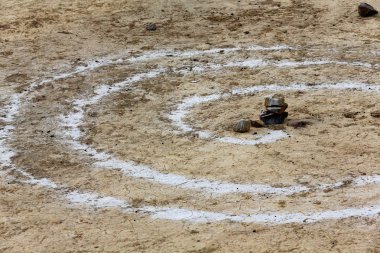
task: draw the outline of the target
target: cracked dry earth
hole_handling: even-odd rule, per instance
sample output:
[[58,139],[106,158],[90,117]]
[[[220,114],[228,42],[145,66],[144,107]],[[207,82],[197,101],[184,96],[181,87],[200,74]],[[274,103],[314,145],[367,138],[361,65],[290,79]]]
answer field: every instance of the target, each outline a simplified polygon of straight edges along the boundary
[[[356,2],[319,0],[305,1],[278,0],[250,1],[184,1],[180,0],[140,1],[125,0],[73,1],[2,0],[0,4],[0,90],[0,252],[380,252],[380,119],[370,115],[380,109],[379,17],[361,19],[356,12]],[[241,118],[258,119],[264,97],[274,93],[283,93],[289,105],[289,120],[309,119],[312,123],[304,128],[294,128],[285,124],[274,129],[254,128],[248,133],[239,134],[232,132],[232,124]],[[146,31],[147,23],[157,23],[157,31]],[[380,7],[380,1],[374,0],[371,4]]]

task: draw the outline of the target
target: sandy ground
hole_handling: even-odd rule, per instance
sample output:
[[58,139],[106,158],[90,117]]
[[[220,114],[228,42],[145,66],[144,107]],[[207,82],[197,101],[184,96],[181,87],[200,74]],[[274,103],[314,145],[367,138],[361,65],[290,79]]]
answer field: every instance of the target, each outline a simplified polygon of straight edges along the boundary
[[[94,59],[104,57],[127,59],[140,56],[154,50],[204,50],[216,48],[287,45],[298,50],[217,52],[209,55],[196,55],[185,58],[168,56],[150,60],[114,64],[51,82],[26,94],[13,123],[14,129],[5,142],[15,153],[11,160],[15,167],[3,163],[0,172],[0,252],[380,252],[380,220],[378,215],[286,224],[224,221],[201,223],[154,218],[148,213],[123,212],[118,208],[102,208],[69,202],[64,195],[74,191],[93,192],[126,200],[136,209],[146,206],[174,207],[234,214],[248,214],[255,212],[310,213],[378,205],[380,200],[380,187],[377,183],[357,187],[349,180],[335,189],[319,190],[321,184],[333,184],[340,180],[377,175],[380,170],[380,119],[370,116],[371,112],[379,110],[380,93],[354,90],[283,91],[289,105],[289,119],[310,119],[313,123],[305,128],[279,127],[292,137],[274,143],[252,146],[236,145],[203,139],[178,130],[168,116],[186,97],[229,92],[233,89],[260,85],[302,83],[313,85],[324,83],[359,82],[377,85],[380,76],[378,69],[380,49],[378,30],[380,17],[361,19],[356,12],[357,2],[316,0],[308,1],[184,1],[180,0],[140,1],[119,0],[73,1],[2,0],[0,20],[0,98],[3,109],[13,94],[21,94],[34,80],[41,80],[72,69]],[[59,123],[61,118],[77,110],[73,101],[94,96],[94,91],[103,84],[113,84],[139,73],[144,73],[161,67],[171,70],[156,78],[143,80],[109,95],[90,106],[85,106],[80,142],[100,152],[105,151],[119,159],[149,166],[164,174],[174,174],[193,179],[204,179],[242,184],[258,183],[280,188],[298,185],[307,186],[310,191],[286,195],[238,193],[219,194],[127,176],[119,169],[99,169],[93,157],[70,147],[65,136],[68,128]],[[207,130],[219,135],[253,140],[269,129],[251,129],[250,133],[238,134],[232,131],[232,124],[241,118],[258,119],[264,97],[274,92],[264,91],[250,96],[234,96],[197,105],[184,118],[184,122],[198,129]],[[195,69],[241,61],[248,59],[263,59],[274,64],[256,68],[233,66],[198,73]],[[299,62],[310,60],[327,59],[337,62],[368,63],[370,67],[347,64],[327,64],[293,67],[273,67],[275,63],[286,61]],[[26,182],[17,167],[37,178],[46,178],[66,187],[58,190]],[[155,31],[146,31],[145,24],[155,22],[159,28]],[[2,115],[1,127],[7,126],[6,116]],[[370,3],[380,8],[380,1],[375,0]]]

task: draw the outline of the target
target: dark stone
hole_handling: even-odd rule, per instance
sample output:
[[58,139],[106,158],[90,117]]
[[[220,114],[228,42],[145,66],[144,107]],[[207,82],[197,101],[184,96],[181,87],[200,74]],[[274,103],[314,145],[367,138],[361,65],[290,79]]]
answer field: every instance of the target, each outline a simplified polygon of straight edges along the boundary
[[10,75],[5,78],[5,81],[10,82],[19,83],[29,80],[29,77],[25,74],[19,73],[14,74]]
[[297,129],[298,128],[303,128],[307,126],[312,124],[312,121],[310,120],[304,119],[306,120],[289,120],[287,123],[287,125],[293,127]]
[[146,26],[146,30],[149,31],[156,31],[157,29],[157,25],[154,23],[148,23]]
[[361,17],[367,17],[372,16],[378,14],[378,11],[372,6],[366,3],[360,3],[358,7],[358,12]]
[[260,128],[264,127],[263,123],[260,122],[255,120],[251,120],[251,126],[256,128]]
[[288,114],[288,112],[284,112],[280,114],[275,113],[267,111],[264,111],[260,116],[260,120],[264,122],[265,126],[266,125],[283,124],[284,120],[287,118]]
[[370,113],[372,117],[376,118],[380,118],[380,110],[376,111],[374,111]]
[[267,128],[273,130],[277,130],[275,131],[280,130],[285,130],[286,128],[284,124],[271,124],[273,125],[268,125]]
[[355,118],[356,115],[360,113],[358,112],[347,112],[343,113],[343,116],[346,118]]

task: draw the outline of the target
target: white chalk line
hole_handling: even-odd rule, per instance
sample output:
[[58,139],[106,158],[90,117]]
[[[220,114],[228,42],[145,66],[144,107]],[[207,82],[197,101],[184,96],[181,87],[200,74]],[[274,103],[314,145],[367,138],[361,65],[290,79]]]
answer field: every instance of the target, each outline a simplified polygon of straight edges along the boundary
[[[279,188],[264,184],[238,184],[200,179],[192,179],[171,173],[167,174],[161,173],[146,165],[137,164],[130,161],[125,161],[115,158],[111,155],[104,152],[98,152],[93,148],[80,142],[81,135],[79,127],[82,123],[84,112],[83,105],[88,105],[97,103],[102,97],[98,94],[96,96],[83,100],[77,100],[75,110],[76,112],[63,118],[64,125],[67,127],[66,136],[70,138],[69,143],[73,149],[87,153],[93,158],[97,160],[95,164],[97,167],[104,168],[121,170],[126,176],[153,181],[162,184],[175,186],[187,189],[193,189],[218,194],[240,193],[263,194],[288,195],[309,191],[331,189],[335,189],[345,185],[347,181],[351,181],[352,186],[362,186],[368,184],[380,184],[380,176],[376,175],[372,176],[362,176],[355,178],[347,178],[332,184],[323,184],[314,188],[310,188],[300,185]],[[285,90],[328,89],[356,89],[378,91],[379,87],[363,84],[342,83],[335,85],[328,85],[308,86],[305,84],[295,84],[288,86],[273,85],[271,86],[258,86],[241,89],[234,89],[231,94],[248,94],[261,91],[270,90],[274,91]],[[186,115],[188,109],[198,103],[205,101],[205,99],[196,97],[186,100],[185,106],[180,105],[181,109],[184,109],[183,116]],[[103,92],[104,96],[108,95],[116,89],[108,89],[99,88],[96,93]],[[225,95],[210,95],[206,100],[210,98],[222,97]],[[130,82],[124,82],[125,85],[130,85]],[[189,126],[182,127],[188,130]],[[133,80],[141,80],[139,77]],[[274,140],[269,135],[269,139]],[[157,71],[152,73],[158,74]],[[180,117],[175,119],[182,119]]]
[[159,50],[147,52],[139,56],[134,56],[129,58],[128,61],[134,63],[134,62],[149,61],[154,60],[161,59],[165,57],[178,58],[190,58],[196,56],[203,55],[207,55],[221,53],[227,54],[239,51],[274,51],[297,50],[299,49],[286,45],[281,45],[275,46],[265,47],[254,45],[255,46],[241,47],[215,48],[206,50],[190,50],[186,51],[170,50]]
[[213,134],[207,131],[198,131],[184,122],[184,118],[189,114],[192,108],[206,102],[214,102],[223,99],[227,99],[235,95],[251,95],[259,92],[263,92],[267,91],[271,92],[290,91],[330,90],[354,90],[372,92],[380,92],[380,86],[376,85],[370,85],[362,83],[344,82],[340,83],[332,84],[320,84],[311,86],[306,84],[274,85],[276,84],[268,85],[260,85],[243,88],[235,88],[230,92],[220,94],[220,93],[203,96],[196,95],[187,98],[177,105],[175,110],[169,113],[168,117],[171,121],[175,128],[179,129],[182,132],[187,133],[191,132],[195,136],[197,136],[201,139],[213,140],[225,143],[244,145],[268,144],[283,139],[290,137],[285,131],[279,130],[268,130],[267,134],[258,136],[253,140],[213,135]]
[[339,210],[332,210],[310,213],[301,213],[269,212],[267,213],[258,211],[251,214],[242,214],[238,215],[226,213],[204,211],[200,211],[182,208],[147,206],[139,208],[134,208],[130,206],[128,202],[112,197],[100,197],[99,195],[92,193],[84,193],[72,192],[65,197],[73,203],[89,205],[95,208],[119,208],[122,212],[131,213],[147,214],[156,219],[179,221],[186,221],[196,223],[218,222],[227,221],[247,223],[279,224],[296,223],[312,223],[324,220],[334,220],[355,217],[377,217],[380,212],[380,205],[375,205],[358,208],[350,208]]
[[[209,67],[211,69],[216,70],[227,67],[235,67],[258,68],[270,67],[287,68],[295,68],[304,66],[323,65],[343,65],[361,67],[370,68],[374,68],[378,66],[369,63],[357,62],[330,61],[332,60],[317,60],[295,61],[284,60],[278,61],[267,61],[260,59],[249,59],[251,60],[238,61],[225,64],[210,64]],[[193,68],[192,70],[201,72],[202,69]]]
[[[96,160],[95,167],[120,170],[124,175],[140,179],[144,179],[162,184],[175,186],[186,189],[200,190],[208,193],[221,194],[239,193],[262,194],[287,195],[310,191],[321,191],[329,188],[334,189],[345,184],[348,180],[352,181],[352,186],[361,186],[364,184],[358,183],[364,181],[368,184],[376,184],[380,183],[380,176],[370,176],[354,178],[348,178],[332,184],[322,184],[316,187],[311,188],[301,185],[297,185],[286,187],[275,187],[265,184],[239,184],[201,179],[192,179],[180,175],[169,173],[162,173],[146,165],[138,164],[134,162],[120,160],[105,152],[99,152],[95,149],[80,142],[81,132],[79,128],[83,121],[85,107],[91,105],[98,103],[101,99],[111,94],[140,81],[156,77],[161,74],[165,73],[164,68],[159,70],[153,70],[144,74],[138,74],[113,85],[102,85],[94,91],[96,95],[88,98],[75,100],[73,110],[76,112],[61,117],[62,125],[65,126],[65,138],[70,145],[72,149],[86,153]],[[177,107],[179,108],[169,116],[176,126],[185,131],[194,131],[191,127],[182,122],[182,118],[187,114],[189,109],[197,104],[209,101],[212,101],[238,94],[242,95],[262,91],[275,91],[317,89],[379,89],[375,86],[370,86],[363,84],[345,83],[341,83],[336,85],[326,84],[311,87],[304,84],[295,84],[288,86],[272,85],[251,87],[244,89],[235,89],[229,94],[214,94],[202,97],[196,96],[187,99]],[[272,131],[257,140],[245,140],[229,137],[215,137],[214,139],[223,142],[246,145],[271,143],[289,136],[283,131]],[[201,138],[210,138],[213,134],[203,131],[197,132]]]
[[23,171],[19,170],[23,177],[28,178],[25,180],[20,180],[21,182],[51,189],[58,191],[68,201],[74,204],[79,204],[98,209],[116,208],[125,213],[130,214],[143,214],[151,216],[154,219],[159,219],[177,221],[185,221],[195,223],[222,222],[227,221],[247,223],[277,224],[298,223],[312,223],[325,220],[333,220],[357,217],[377,217],[380,212],[380,205],[373,205],[360,208],[349,208],[338,210],[331,210],[318,212],[304,213],[298,212],[294,213],[288,212],[265,212],[257,211],[250,214],[235,214],[219,212],[201,211],[184,208],[168,207],[147,206],[139,207],[132,207],[127,201],[109,196],[102,196],[92,192],[70,191],[67,187],[57,184],[46,178],[38,179]]
[[[295,213],[275,213],[247,215],[235,215],[191,210],[175,208],[161,208],[148,206],[137,210],[133,209],[134,212],[138,211],[150,213],[154,218],[176,220],[185,220],[193,222],[206,222],[228,220],[240,222],[252,222],[275,223],[275,224],[293,222],[312,222],[327,219],[338,219],[357,216],[364,217],[376,216],[379,211],[379,206],[373,206],[355,209],[348,209],[333,211],[328,211],[310,214]],[[6,141],[14,128],[11,124],[0,130],[0,145],[2,152],[0,159],[2,165],[8,166],[12,166],[17,170],[25,177],[27,177],[26,183],[32,184],[55,189],[60,187],[48,179],[36,179],[24,171],[15,167],[11,160],[12,157],[16,152],[6,146]],[[118,207],[124,209],[128,207],[128,203],[124,201],[116,199],[112,197],[101,197],[94,193],[89,193],[71,192],[66,194],[66,198],[72,202],[77,203],[82,203],[88,205],[99,207]],[[20,105],[20,101],[21,95],[12,96],[11,102],[6,110],[7,116],[5,122],[12,122],[18,112]]]
[[298,212],[294,213],[288,212],[265,212],[257,211],[250,214],[235,214],[219,212],[201,211],[184,208],[168,207],[147,206],[139,207],[132,207],[127,201],[109,196],[102,196],[92,192],[70,191],[67,187],[57,184],[46,178],[38,179],[23,171],[19,170],[23,177],[28,179],[19,181],[58,191],[64,199],[74,204],[84,205],[92,208],[101,209],[118,208],[122,213],[133,214],[139,214],[148,215],[154,219],[158,219],[176,221],[185,221],[195,223],[222,222],[227,221],[247,223],[277,224],[298,223],[312,223],[325,220],[333,220],[357,217],[377,217],[380,212],[380,205],[373,205],[360,208],[349,208],[338,210],[331,210],[318,212],[304,213]]
[[157,171],[145,165],[137,164],[131,161],[125,161],[115,158],[111,155],[104,152],[99,152],[95,149],[80,142],[81,132],[79,128],[83,122],[84,110],[86,106],[95,104],[104,97],[114,92],[120,91],[123,88],[127,87],[136,82],[155,77],[164,72],[164,70],[154,70],[144,74],[138,74],[122,82],[116,84],[112,87],[104,84],[95,90],[95,96],[85,99],[79,99],[74,102],[73,112],[65,116],[61,116],[62,125],[65,127],[64,136],[67,142],[73,149],[87,154],[97,161],[95,164],[98,168],[104,168],[121,170],[126,176],[153,181],[162,184],[170,185],[188,189],[195,189],[213,193],[221,194],[246,192],[254,194],[260,193],[279,194],[284,194],[288,195],[307,190],[306,187],[301,186],[277,188],[262,184],[247,185],[239,184],[233,184],[221,182],[214,182],[203,179],[190,179],[186,177],[174,174],[165,174]]
[[100,58],[101,59],[86,62],[85,64],[77,67],[73,70],[68,72],[60,73],[49,78],[44,79],[41,81],[36,81],[31,83],[23,92],[19,93],[14,93],[10,98],[8,104],[1,109],[2,115],[4,115],[0,117],[0,120],[7,124],[0,130],[0,162],[3,166],[8,167],[14,167],[11,158],[16,154],[11,148],[7,147],[6,141],[9,137],[14,129],[14,127],[12,124],[19,111],[22,99],[37,88],[48,83],[68,78],[75,75],[94,70],[98,68],[114,64],[118,64],[122,61],[120,59],[116,59]]
[[233,144],[246,145],[250,145],[267,144],[272,143],[285,138],[289,137],[287,133],[281,130],[268,130],[268,134],[257,136],[255,140],[244,139],[229,137],[217,136],[207,131],[197,131],[183,121],[186,115],[190,113],[190,109],[200,104],[208,102],[213,102],[221,99],[225,99],[231,97],[232,93],[226,93],[222,94],[213,94],[205,96],[194,96],[187,98],[179,104],[175,110],[169,113],[168,117],[176,128],[185,133],[193,133],[194,136],[197,136],[201,139],[220,141],[220,142]]
[[[314,222],[330,219],[339,219],[353,217],[375,217],[380,211],[380,205],[371,206],[362,208],[353,208],[333,211],[329,211],[305,214],[301,213],[258,213],[250,215],[237,215],[221,213],[200,211],[182,208],[163,207],[147,206],[139,208],[133,208],[127,201],[108,196],[101,196],[93,192],[70,191],[65,187],[45,178],[36,179],[28,173],[23,170],[14,167],[14,170],[20,173],[25,179],[19,181],[29,184],[35,185],[51,189],[58,190],[65,199],[75,204],[83,204],[95,208],[117,208],[126,213],[136,213],[149,215],[155,219],[161,219],[177,221],[185,221],[197,223],[231,221],[238,222],[253,223],[276,224]],[[4,159],[7,165],[12,165],[10,158],[1,156],[1,160],[4,165]],[[3,139],[0,139],[0,145],[3,146]],[[5,133],[0,130],[0,134]],[[13,151],[9,151],[13,154]]]
[[333,65],[342,65],[358,67],[369,68],[373,69],[378,67],[380,65],[361,62],[345,62],[341,61],[321,60],[314,60],[292,61],[287,60],[275,61],[270,61],[257,58],[258,59],[250,59],[241,61],[237,61],[223,64],[209,63],[204,66],[192,66],[185,69],[180,69],[173,72],[185,75],[189,73],[202,73],[208,71],[216,71],[220,70],[224,68],[232,68],[236,67],[245,68],[264,68],[268,67],[285,68],[295,68],[307,66]]

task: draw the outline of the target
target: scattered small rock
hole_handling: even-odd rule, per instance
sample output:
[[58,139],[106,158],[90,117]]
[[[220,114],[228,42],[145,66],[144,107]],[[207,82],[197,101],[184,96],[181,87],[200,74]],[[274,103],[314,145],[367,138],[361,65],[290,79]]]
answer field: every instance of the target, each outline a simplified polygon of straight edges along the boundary
[[371,116],[375,118],[380,118],[380,110],[376,111],[374,111],[370,113]]
[[88,116],[93,117],[98,117],[98,112],[92,111],[88,113]]
[[251,120],[251,126],[256,128],[260,128],[264,127],[263,123],[260,122],[255,120]]
[[287,123],[287,125],[292,127],[296,129],[299,128],[303,128],[307,126],[312,124],[312,121],[310,120],[289,120]]
[[27,27],[32,28],[38,28],[43,26],[43,24],[38,20],[33,20],[27,23]]
[[233,127],[233,131],[241,133],[248,132],[250,130],[251,124],[251,120],[243,119],[242,120],[238,120],[240,121]]
[[366,3],[360,3],[358,7],[358,12],[361,17],[367,17],[372,16],[378,14],[378,11],[372,6]]
[[5,56],[5,57],[8,56],[12,55],[14,53],[11,51],[2,51],[1,53],[0,51],[0,55]]
[[286,201],[284,200],[280,200],[278,203],[279,207],[283,208],[286,207]]
[[5,81],[10,82],[16,83],[20,83],[28,80],[29,78],[26,74],[18,73],[10,75],[5,78]]
[[190,134],[192,135],[191,136],[194,138],[199,138],[199,133],[194,132]]
[[346,118],[355,118],[356,115],[360,113],[358,112],[347,112],[343,113],[343,116]]
[[266,127],[272,130],[284,130],[286,129],[284,124],[270,124]]
[[40,96],[36,96],[31,100],[34,102],[38,102],[45,101],[46,100],[46,96],[44,95],[38,95]]
[[58,31],[58,33],[63,34],[69,35],[72,34],[74,34],[68,31],[64,31],[66,30],[62,31]]
[[149,31],[156,31],[157,29],[157,25],[154,23],[148,23],[146,26],[146,30]]

